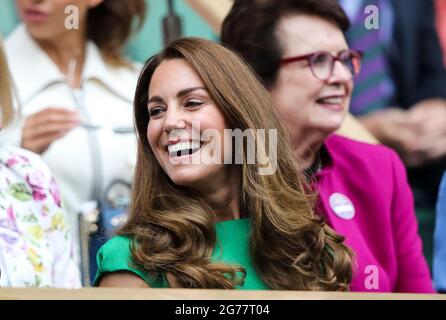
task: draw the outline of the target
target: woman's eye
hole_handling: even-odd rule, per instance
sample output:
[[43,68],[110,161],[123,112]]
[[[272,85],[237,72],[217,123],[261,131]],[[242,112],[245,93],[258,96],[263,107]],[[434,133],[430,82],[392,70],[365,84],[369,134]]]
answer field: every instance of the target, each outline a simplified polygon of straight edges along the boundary
[[318,55],[314,57],[312,62],[314,63],[312,64],[323,64],[327,62],[328,58],[329,57],[325,54],[321,54],[319,55]]
[[149,110],[149,116],[151,117],[155,117],[161,113],[162,112],[162,108],[158,107],[155,107]]
[[203,101],[195,99],[190,99],[186,101],[185,106],[188,107],[195,107],[199,106],[203,104]]

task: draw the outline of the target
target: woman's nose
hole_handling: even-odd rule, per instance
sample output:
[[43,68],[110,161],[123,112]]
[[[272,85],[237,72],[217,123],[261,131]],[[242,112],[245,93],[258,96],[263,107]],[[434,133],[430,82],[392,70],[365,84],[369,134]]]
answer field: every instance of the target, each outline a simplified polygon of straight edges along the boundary
[[186,121],[187,123],[186,115],[180,110],[174,107],[170,107],[166,112],[166,114],[164,124],[164,131],[168,133],[169,133],[176,129],[185,129],[186,127]]
[[351,80],[353,76],[351,72],[346,65],[345,65],[340,61],[335,61],[333,68],[333,72],[331,77],[327,80],[331,83],[343,83],[347,82]]

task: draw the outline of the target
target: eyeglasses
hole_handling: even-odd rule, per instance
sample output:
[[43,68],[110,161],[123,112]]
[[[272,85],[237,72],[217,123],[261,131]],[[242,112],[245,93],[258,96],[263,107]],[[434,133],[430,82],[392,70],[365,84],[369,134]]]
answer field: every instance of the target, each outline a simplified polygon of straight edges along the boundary
[[325,81],[333,75],[335,61],[340,61],[349,71],[352,77],[359,74],[361,67],[361,62],[363,54],[362,52],[353,50],[343,50],[335,56],[326,51],[320,51],[305,55],[295,57],[283,58],[280,62],[281,66],[298,61],[307,60],[313,74],[317,79]]

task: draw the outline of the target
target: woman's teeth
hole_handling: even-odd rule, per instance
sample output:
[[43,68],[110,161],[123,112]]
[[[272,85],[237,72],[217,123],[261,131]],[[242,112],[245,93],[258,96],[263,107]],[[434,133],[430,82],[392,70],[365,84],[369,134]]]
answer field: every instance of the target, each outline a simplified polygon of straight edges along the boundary
[[340,97],[330,97],[326,98],[322,98],[317,100],[318,103],[327,104],[331,104],[338,105],[342,103],[342,98]]
[[201,143],[197,141],[194,141],[190,142],[182,142],[171,145],[168,146],[168,152],[170,157],[178,157],[186,155],[190,155],[194,153],[200,149],[201,147]]

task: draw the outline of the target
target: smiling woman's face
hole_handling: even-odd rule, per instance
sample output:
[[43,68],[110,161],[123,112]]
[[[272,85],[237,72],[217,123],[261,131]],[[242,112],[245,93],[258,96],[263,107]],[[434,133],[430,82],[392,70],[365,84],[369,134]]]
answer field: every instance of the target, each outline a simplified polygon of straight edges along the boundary
[[[353,86],[351,73],[339,62],[335,63],[333,75],[325,81],[317,79],[312,73],[307,61],[299,61],[282,66],[279,71],[277,79],[270,89],[276,109],[281,117],[282,122],[295,138],[303,130],[319,131],[328,134],[338,129],[341,125],[347,113]],[[300,14],[294,14],[282,18],[277,26],[276,33],[283,50],[282,58],[306,55],[319,51],[327,51],[336,56],[340,51],[347,50],[348,46],[342,31],[335,24],[316,16]]]
[[219,152],[212,152],[209,141],[204,141],[202,135],[204,131],[212,130],[219,133],[220,137],[224,137],[224,131],[227,127],[223,114],[211,98],[202,81],[199,77],[184,59],[170,59],[162,62],[156,69],[151,79],[148,95],[148,108],[150,117],[147,130],[147,137],[152,150],[161,167],[175,184],[202,190],[214,189],[217,182],[224,180],[227,175],[226,168],[221,160],[219,165],[211,162],[212,158],[219,154],[223,155],[223,144],[217,144],[215,148],[220,148]]

